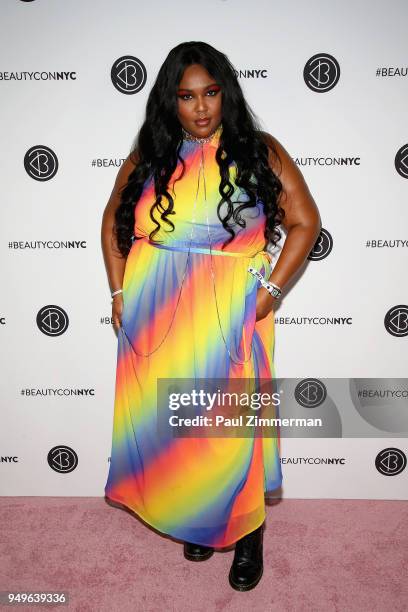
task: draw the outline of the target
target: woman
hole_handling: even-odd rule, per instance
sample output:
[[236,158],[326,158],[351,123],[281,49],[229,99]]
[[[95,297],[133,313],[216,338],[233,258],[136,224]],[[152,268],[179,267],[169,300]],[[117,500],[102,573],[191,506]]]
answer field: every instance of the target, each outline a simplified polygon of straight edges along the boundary
[[[273,378],[274,310],[281,291],[306,259],[320,232],[319,213],[299,170],[281,144],[274,137],[258,129],[256,119],[246,103],[232,66],[225,54],[202,42],[187,42],[173,48],[160,69],[147,102],[146,117],[133,150],[120,169],[102,220],[102,245],[112,296],[112,319],[119,334],[111,465],[105,491],[106,498],[131,509],[150,526],[184,542],[184,556],[194,562],[209,558],[216,549],[236,544],[229,579],[232,588],[242,591],[254,588],[263,574],[262,543],[265,514],[264,493],[280,487],[282,476],[279,458],[279,436],[260,437],[177,437],[159,428],[166,413],[159,401],[159,380],[213,379],[255,381]],[[288,234],[274,271],[266,246],[274,246],[281,235],[277,226],[282,222]]]

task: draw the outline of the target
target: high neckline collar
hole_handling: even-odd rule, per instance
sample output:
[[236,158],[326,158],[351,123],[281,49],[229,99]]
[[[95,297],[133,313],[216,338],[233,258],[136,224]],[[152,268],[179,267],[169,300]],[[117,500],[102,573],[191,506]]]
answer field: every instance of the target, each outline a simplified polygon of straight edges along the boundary
[[187,143],[191,145],[195,145],[212,146],[218,148],[220,138],[222,131],[222,124],[220,124],[216,130],[210,135],[208,137],[200,138],[193,135],[189,132],[182,128],[183,139],[183,143]]

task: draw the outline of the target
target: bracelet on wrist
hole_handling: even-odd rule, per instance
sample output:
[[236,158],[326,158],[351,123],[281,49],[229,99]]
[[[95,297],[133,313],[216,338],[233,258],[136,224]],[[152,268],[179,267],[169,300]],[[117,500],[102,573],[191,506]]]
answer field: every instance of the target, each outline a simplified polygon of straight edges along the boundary
[[119,289],[113,292],[111,292],[111,296],[112,298],[116,295],[121,294],[119,293],[123,293],[123,289]]
[[280,297],[282,292],[281,288],[273,282],[265,280],[258,270],[250,266],[248,269],[249,272],[255,276],[259,280],[261,285],[276,299]]

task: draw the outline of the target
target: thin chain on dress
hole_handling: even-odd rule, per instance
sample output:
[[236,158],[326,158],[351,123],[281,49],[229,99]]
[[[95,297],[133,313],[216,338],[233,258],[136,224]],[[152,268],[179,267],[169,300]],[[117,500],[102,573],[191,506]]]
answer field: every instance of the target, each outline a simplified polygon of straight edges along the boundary
[[170,332],[180,300],[183,287],[188,267],[195,224],[195,215],[200,185],[200,179],[201,173],[203,173],[204,193],[204,198],[206,206],[207,227],[210,249],[210,265],[212,277],[215,302],[219,326],[223,341],[230,358],[235,364],[240,365],[249,362],[252,357],[252,350],[247,360],[241,361],[237,361],[233,358],[225,338],[222,327],[217,298],[215,280],[212,257],[212,244],[209,226],[207,196],[205,176],[204,155],[203,143],[200,143],[201,153],[201,159],[198,173],[197,190],[193,209],[192,226],[190,237],[189,247],[185,267],[175,308],[168,328],[164,336],[158,346],[147,354],[143,353],[140,353],[133,348],[136,354],[142,357],[148,357],[158,350],[165,340]]
[[[198,179],[197,190],[193,209],[192,226],[190,235],[190,239],[186,263],[181,283],[176,305],[168,328],[164,336],[158,346],[147,354],[143,353],[140,353],[133,348],[136,354],[142,357],[148,357],[158,350],[163,343],[167,337],[169,333],[173,323],[175,316],[180,300],[183,286],[187,272],[190,255],[192,241],[193,237],[195,220],[195,214],[197,202],[199,191],[199,181]],[[200,176],[202,165],[202,159],[201,161],[199,171],[199,176]]]
[[[204,198],[206,207],[207,225],[208,236],[209,240],[210,252],[210,264],[213,284],[213,288],[218,320],[219,326],[224,343],[231,360],[238,365],[242,365],[250,361],[252,357],[252,351],[250,351],[249,357],[243,361],[236,361],[233,357],[231,353],[225,338],[222,327],[221,322],[216,291],[216,287],[212,256],[212,243],[209,226],[208,208],[205,176],[205,172],[203,170],[204,192]],[[201,156],[202,160],[201,165],[204,170],[204,164],[203,145],[201,145]]]

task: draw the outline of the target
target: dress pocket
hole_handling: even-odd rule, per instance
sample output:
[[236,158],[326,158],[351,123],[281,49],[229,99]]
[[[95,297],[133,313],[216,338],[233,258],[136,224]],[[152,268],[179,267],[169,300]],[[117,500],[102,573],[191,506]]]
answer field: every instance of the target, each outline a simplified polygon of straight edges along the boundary
[[272,270],[272,264],[270,255],[265,251],[260,251],[254,257],[245,260],[243,272],[244,294],[242,296],[242,284],[238,282],[232,289],[232,298],[231,303],[234,304],[235,316],[232,317],[231,342],[231,357],[241,363],[249,361],[251,357],[253,346],[253,340],[256,322],[256,311],[257,291],[261,285],[259,279],[247,270],[250,268],[259,273],[263,279],[268,280]]

